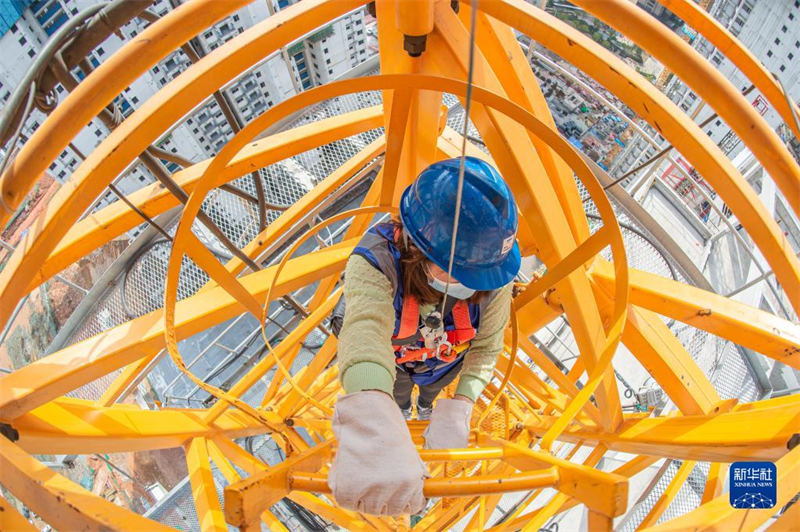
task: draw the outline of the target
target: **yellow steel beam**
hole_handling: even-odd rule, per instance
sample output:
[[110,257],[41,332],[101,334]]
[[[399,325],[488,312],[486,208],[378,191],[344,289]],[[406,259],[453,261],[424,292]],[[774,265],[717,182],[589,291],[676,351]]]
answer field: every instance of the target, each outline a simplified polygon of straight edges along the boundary
[[[225,477],[229,484],[242,480],[238,473],[230,463],[213,440],[206,440],[208,452],[210,458]],[[288,530],[274,515],[270,510],[265,510],[260,517],[261,521],[266,525],[270,531],[277,532],[288,532]]]
[[[611,471],[613,473],[631,479],[631,478],[660,460],[659,457],[640,455],[630,460],[624,464]],[[579,500],[572,498],[559,508],[555,515],[562,513],[580,504]]]
[[[510,382],[522,391],[528,391],[541,402],[561,412],[565,410],[571,400],[579,391],[571,381],[552,364],[552,369],[556,378],[551,377],[558,385],[562,380],[570,384],[565,391],[563,385],[556,389],[541,381],[531,368],[516,364]],[[549,361],[527,338],[519,338],[520,349],[531,357],[537,365],[540,356]],[[595,406],[591,404],[587,404],[584,409],[586,417],[578,417],[579,421],[583,423],[592,422],[596,425],[599,421],[599,414]],[[508,358],[502,355],[497,361],[497,369],[504,374],[508,371]]]
[[[472,118],[501,172],[505,176],[517,199],[520,209],[524,214],[520,225],[526,222],[536,236],[539,249],[537,254],[550,268],[570,253],[577,245],[565,215],[552,216],[551,206],[559,204],[559,199],[534,149],[527,132],[503,111],[484,107],[480,99],[475,98],[476,103]],[[564,300],[576,340],[589,368],[594,369],[604,347],[605,332],[594,302],[578,295],[591,293],[585,274],[582,270],[573,273],[564,280]],[[429,36],[430,51],[436,53],[436,61],[443,74],[461,78],[467,69],[469,33],[452,11],[440,3],[436,12],[436,31]],[[601,388],[596,392],[605,428],[612,429],[621,422],[621,410],[613,372],[608,368],[605,372]],[[503,89],[480,50],[475,50],[474,82],[504,96]],[[566,158],[564,150],[558,148],[544,136],[554,131],[541,122],[542,127],[533,133],[559,152],[559,157]],[[581,166],[569,162],[574,169]]]
[[[300,126],[257,140],[245,147],[222,172],[227,182],[258,168],[264,167],[318,146],[379,126],[383,114],[380,105]],[[41,267],[32,280],[29,288],[32,289],[98,247],[142,223],[141,217],[119,200],[83,219],[72,226]],[[359,167],[378,155],[382,149],[382,137],[373,142],[325,179],[305,196],[318,198],[325,197],[354,173]],[[158,183],[152,183],[128,195],[128,199],[148,216],[155,217],[180,203],[178,199]],[[210,162],[206,160],[172,174],[173,178],[187,193],[192,191],[198,179]],[[304,197],[290,207],[291,213],[283,212],[279,218],[272,222],[276,226],[267,229],[270,235],[281,234],[295,217],[301,206],[307,202]],[[258,252],[267,242],[259,246],[254,244],[244,250]],[[263,236],[259,235],[255,242],[263,241]]]
[[121,48],[100,65],[61,102],[48,117],[46,123],[36,130],[0,178],[0,187],[3,209],[0,213],[0,223],[4,224],[19,205],[35,182],[48,166],[81,130],[88,123],[107,105],[144,72],[204,29],[247,4],[250,0],[232,0],[228,2],[216,2],[212,0],[203,0],[184,5],[161,18]]
[[39,530],[20,514],[12,504],[4,498],[0,497],[0,530],[4,530],[18,532],[35,532]]
[[[370,85],[376,89],[401,83],[409,83],[412,79],[415,85],[424,88],[428,86],[435,87],[441,84],[450,86],[451,92],[460,93],[465,91],[464,83],[451,80],[447,80],[425,76],[414,76],[410,77],[404,76],[390,76],[381,78],[365,78],[357,80],[357,84],[351,81],[340,82],[324,88],[328,89],[312,95],[305,93],[301,94],[310,101],[314,101],[314,98],[345,93],[359,88],[365,90],[369,89]],[[495,97],[490,93],[476,89],[475,94],[476,99],[488,99],[493,106],[506,107],[507,111],[517,115],[518,119],[526,122],[527,127],[541,130],[541,124],[518,108],[514,107],[501,98]],[[289,112],[296,106],[301,106],[307,102],[304,98],[295,98],[283,103],[292,102],[292,105],[287,105],[263,120],[273,119],[281,113]],[[548,139],[548,143],[557,140],[566,145],[562,139],[554,135],[555,139]],[[544,133],[553,134],[550,130],[538,132],[540,136]],[[266,115],[280,107],[280,105],[264,114]],[[6,377],[6,379],[14,379],[17,375]],[[571,151],[566,153],[577,158]],[[199,298],[205,294],[198,294]],[[254,127],[260,127],[261,124]],[[324,272],[328,274],[333,272]]]
[[[441,497],[460,497],[521,491],[544,487],[551,487],[558,484],[560,471],[555,466],[543,469],[496,475],[481,474],[457,478],[432,478],[424,481],[423,492],[426,498]],[[287,486],[270,485],[270,489],[278,490],[267,499],[273,500],[284,495],[283,490],[288,489],[321,493],[329,493],[330,489],[325,475],[301,472],[290,473]],[[254,492],[253,497],[263,497],[265,492],[262,487],[262,491]]]
[[[532,450],[521,444],[504,441],[481,433],[478,438],[479,445],[498,445],[502,447],[504,460],[515,467],[522,470],[545,466],[558,467],[559,477],[554,489],[579,500],[589,507],[606,515],[615,516],[621,515],[627,507],[628,484],[626,478],[616,474],[599,471],[591,467],[560,459],[548,453]],[[604,445],[600,444],[596,449],[602,449]],[[602,456],[602,451],[597,459]]]
[[[611,450],[686,460],[731,462],[737,460],[760,459],[770,460],[778,458],[785,453],[786,446],[800,422],[800,396],[792,396],[790,401],[767,400],[759,402],[760,408],[736,410],[712,416],[684,416],[626,419],[616,433],[607,433],[591,427],[569,427],[561,435],[561,440],[575,442],[580,441],[602,443]],[[536,435],[544,434],[554,419],[545,417],[540,420],[531,419],[525,422],[526,428]],[[742,431],[741,427],[751,427],[746,431]]]
[[[612,473],[626,477],[630,479],[637,474],[659,460],[661,458],[642,455],[632,459],[621,466],[613,470]],[[517,530],[529,522],[534,511],[518,517],[512,516],[510,520],[487,530],[487,532],[502,532],[512,530]],[[557,515],[577,506],[582,503],[574,498],[570,498],[559,507],[553,515]],[[520,514],[524,509],[524,504],[519,510]],[[571,456],[566,457],[568,460]]]
[[[509,99],[515,102],[534,114],[552,129],[556,129],[555,122],[536,78],[511,28],[479,11],[477,14],[476,45],[485,57]],[[534,146],[546,173],[551,180],[562,210],[566,217],[576,241],[583,241],[589,237],[589,229],[577,185],[569,166],[545,143],[529,132],[530,139]],[[458,16],[467,28],[470,15],[471,5],[464,5]]]
[[[617,279],[615,297],[615,320],[609,328],[609,336],[587,338],[588,346],[593,346],[599,339],[602,343],[603,360],[579,396],[585,402],[602,378],[611,375],[613,388],[612,396],[617,405],[619,400],[609,362],[619,336],[627,295],[626,275],[627,267],[618,227],[611,208],[599,185],[584,161],[566,141],[529,113],[496,94],[475,87],[473,91],[476,101],[497,109],[535,133],[551,146],[574,167],[593,196],[607,227],[615,227],[616,231],[610,233],[612,250],[616,259]],[[353,91],[356,87],[363,90],[400,86],[419,89],[444,87],[456,94],[467,92],[463,82],[423,75],[386,76],[341,81],[303,93],[269,110],[249,124],[231,140],[204,173],[204,182],[194,190],[184,210],[184,217],[193,215],[199,208],[205,191],[218,184],[218,172],[253,135],[288,110],[319,99]],[[574,403],[568,408],[566,414],[545,439],[549,442],[577,411],[580,406]],[[588,305],[584,302],[575,307],[588,312],[575,321],[582,323],[582,318],[592,319],[597,318],[596,323],[602,327],[592,301]],[[178,254],[181,246],[177,245],[181,238],[188,236],[189,226],[184,220],[179,226],[173,251],[173,260]],[[177,270],[172,264],[167,285],[168,291],[175,291]],[[578,281],[588,282],[583,272],[576,272]],[[166,315],[169,321],[171,310],[168,305]],[[505,120],[507,128],[515,126]],[[582,335],[579,328],[576,336],[580,339]],[[167,301],[173,301],[173,297],[168,295]]]
[[277,502],[291,491],[290,475],[294,472],[305,469],[315,471],[319,469],[330,457],[330,446],[333,440],[329,441],[286,459],[278,465],[252,475],[225,488],[225,517],[228,523],[240,527],[245,526],[255,521],[265,509]]
[[656,524],[685,484],[696,464],[694,461],[684,461],[679,468],[675,475],[639,525],[639,528],[646,528]]
[[723,491],[724,483],[728,464],[724,464],[719,462],[713,462],[710,464],[705,487],[700,504],[704,504],[718,497]]
[[[74,172],[68,183],[58,191],[41,217],[41,222],[32,227],[0,273],[0,323],[4,324],[29,285],[35,273],[69,229],[112,179],[161,134],[166,125],[174,123],[214,91],[244,70],[287,43],[299,38],[320,25],[362,4],[361,0],[311,0],[282,10],[229,41],[199,61],[159,91],[158,97],[150,100],[132,114],[101,143]],[[302,93],[271,108],[249,123],[245,129],[257,123],[267,125],[307,106],[316,95],[324,96],[324,90],[309,96],[310,91]],[[52,142],[58,144],[64,133],[56,131]],[[29,165],[19,165],[18,172],[25,174],[30,171]],[[224,3],[226,9],[236,4]]]
[[613,529],[613,521],[610,517],[588,509],[587,516],[587,524],[588,530],[600,532],[604,531],[611,532]]
[[796,532],[800,526],[800,505],[795,502],[779,516],[776,519],[772,524],[768,526],[766,530],[770,532]]
[[120,529],[158,531],[168,531],[173,529],[148,519],[94,495],[75,483],[47,468],[16,445],[4,437],[0,437],[0,470],[2,474],[3,486],[13,494],[47,522],[66,530],[106,531]]
[[[313,359],[295,376],[297,384],[301,389],[307,390],[322,373],[336,355],[337,339],[334,337],[329,337],[315,355]],[[289,390],[285,397],[278,397],[275,402],[278,407],[277,411],[280,418],[291,417],[303,404],[299,392],[292,387],[287,382],[286,386]]]
[[[340,276],[337,275],[321,280],[314,294],[308,304],[309,308],[315,308],[324,302],[330,295],[335,286],[340,280]],[[373,217],[372,215],[365,213],[355,217],[346,230],[343,240],[360,236],[371,222]],[[382,172],[380,172],[369,188],[361,203],[361,208],[365,208],[371,205],[375,205],[379,200],[379,196],[382,190]],[[278,386],[283,380],[281,374],[276,374],[269,386],[262,400],[262,405],[265,405],[273,401],[275,393],[279,390]],[[299,343],[295,350],[296,353],[300,351],[300,347]]]
[[[559,510],[571,497],[566,493],[563,492],[555,494],[545,506],[538,510],[531,516],[527,524],[522,528],[522,532],[530,532],[540,530],[551,517],[556,514]],[[600,445],[593,449],[591,453],[585,458],[582,465],[591,468],[595,467],[607,450],[604,446]],[[600,515],[606,515],[599,511]],[[589,529],[594,531],[595,529]]]
[[[712,530],[756,530],[776,513],[776,509],[763,509],[753,508],[745,510],[734,508],[730,503],[729,494],[726,493],[684,515],[661,524],[644,529],[650,532],[673,530],[695,530],[699,531]],[[800,445],[787,453],[775,462],[777,469],[777,476],[776,480],[777,492],[776,507],[781,507],[785,504],[800,491]]]
[[719,412],[719,404],[722,400],[710,382],[695,361],[657,314],[642,308],[631,306],[628,313],[628,319],[623,334],[622,342],[656,381],[684,415],[700,414],[705,415],[713,414]]
[[[12,419],[65,393],[140,358],[157,352],[165,346],[162,310],[157,310],[79,343],[72,345],[0,378],[0,419]],[[213,288],[198,293],[176,304],[176,333],[179,338],[185,338],[238,315],[244,310],[240,303],[220,288]],[[313,253],[292,259],[273,292],[278,296],[295,290],[342,269],[355,243],[351,241],[325,248]],[[269,268],[240,279],[243,284],[255,297],[263,297],[275,269]]]
[[[143,410],[130,405],[117,405],[110,407],[98,407],[91,401],[68,398],[58,398],[25,414],[13,421],[13,425],[20,433],[19,446],[31,454],[84,454],[100,452],[132,452],[153,449],[180,447],[191,438],[208,438],[217,435],[226,435],[231,438],[238,438],[267,432],[271,429],[236,410],[230,410],[218,418],[213,425],[204,422],[203,418],[206,413],[205,409],[166,409],[158,411]],[[274,419],[274,427],[284,427],[277,415]]]
[[192,490],[192,494],[201,530],[205,532],[226,532],[227,528],[217,495],[205,438],[193,438],[185,446],[186,461]]
[[791,128],[797,138],[800,138],[800,131],[792,115],[800,117],[800,110],[796,103],[786,98],[780,86],[775,80],[773,76],[752,53],[721,24],[704,9],[693,2],[688,0],[657,0],[663,5],[696,30],[727,56],[762,93],[780,115],[785,123]]
[[323,501],[318,497],[309,493],[301,492],[292,492],[286,497],[312,512],[322,517],[335,523],[344,529],[349,530],[363,532],[378,530],[396,530],[387,526],[377,526],[375,525],[384,521],[372,516],[367,516],[348,511],[332,505]]
[[788,204],[800,215],[800,168],[785,145],[773,129],[733,83],[714,67],[696,50],[665,25],[637,6],[623,0],[610,0],[599,2],[576,0],[576,4],[622,33],[640,46],[677,75],[708,105],[716,111],[752,152],[783,193]]
[[[481,9],[487,14],[530,36],[547,48],[572,63],[602,84],[662,134],[698,171],[716,190],[742,223],[771,266],[796,310],[800,309],[800,261],[791,251],[791,247],[782,231],[746,181],[719,149],[698,126],[649,82],[621,60],[569,25],[521,0],[504,0],[481,4]],[[591,4],[606,5],[606,1]]]
[[[630,273],[631,303],[706,331],[763,354],[800,370],[800,326],[754,307],[696,287],[639,270],[631,269]],[[592,270],[593,279],[602,287],[609,287],[611,282],[610,265],[598,260]]]
[[[386,133],[398,141],[396,159],[389,157],[388,148],[385,170],[388,179],[383,182],[380,205],[397,205],[402,192],[423,169],[435,161],[442,102],[442,94],[437,91],[422,91],[413,89],[396,94],[384,91],[384,100],[387,104]],[[435,73],[431,66],[431,54],[429,49],[418,57],[411,57],[403,48],[404,34],[408,33],[411,26],[417,26],[416,31],[422,31],[419,23],[424,21],[424,28],[433,28],[434,0],[407,2],[400,0],[380,0],[376,2],[380,70],[382,74],[423,73]]]
[[159,353],[155,353],[132,362],[122,369],[103,393],[101,397],[96,401],[99,406],[110,406],[116,402],[128,386],[135,381],[142,371],[144,371]]
[[[229,395],[236,397],[240,397],[256,383],[273,365],[276,357],[290,356],[292,348],[302,341],[321,321],[329,315],[339,298],[334,293],[326,302],[314,309],[312,313],[299,324],[274,350],[271,356],[264,357],[230,388]],[[224,401],[219,401],[209,409],[204,417],[205,422],[210,423],[223,413],[229,405]]]
[[[387,128],[386,153],[384,164],[381,170],[381,190],[379,205],[389,206],[393,204],[394,185],[398,179],[398,175],[401,171],[402,157],[402,152],[406,134],[406,129],[411,101],[411,92],[406,90],[399,90],[394,95]],[[406,180],[405,171],[400,180]]]

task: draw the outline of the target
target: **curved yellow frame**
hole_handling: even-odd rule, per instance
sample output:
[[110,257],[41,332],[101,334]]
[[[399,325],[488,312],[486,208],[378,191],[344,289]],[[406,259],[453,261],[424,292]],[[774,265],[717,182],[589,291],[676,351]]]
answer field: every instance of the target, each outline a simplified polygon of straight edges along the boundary
[[[546,103],[510,28],[521,30],[604,85],[670,141],[730,206],[770,264],[796,311],[800,306],[800,264],[773,219],[732,164],[687,116],[626,64],[572,28],[522,0],[479,2],[472,118],[490,152],[489,158],[507,178],[521,208],[520,244],[540,256],[549,270],[515,300],[515,324],[496,369],[501,385],[490,384],[476,406],[471,448],[420,452],[436,477],[425,486],[430,495],[459,495],[436,503],[414,528],[444,530],[475,507],[467,529],[484,529],[502,491],[525,489],[530,503],[547,486],[557,491],[543,506],[525,509],[489,530],[541,527],[552,516],[578,505],[585,506],[592,529],[606,529],[627,510],[628,479],[663,457],[686,461],[642,523],[651,528],[753,528],[769,520],[770,511],[737,512],[729,507],[722,485],[727,463],[748,458],[777,461],[780,505],[800,490],[800,451],[786,449],[800,423],[799,395],[744,404],[722,400],[694,360],[657,315],[672,317],[800,369],[800,326],[697,288],[629,268],[612,206],[585,160],[555,130]],[[434,18],[426,52],[412,61],[402,49],[402,25],[418,19],[396,19],[397,0],[376,1],[382,75],[329,83],[284,101],[247,124],[214,158],[175,175],[189,193],[170,256],[165,307],[0,377],[0,420],[19,432],[16,444],[0,437],[0,483],[49,522],[72,528],[157,529],[157,525],[92,495],[35,461],[31,453],[125,452],[184,445],[200,524],[204,530],[223,530],[227,521],[246,528],[259,519],[275,530],[282,526],[266,507],[285,496],[346,528],[387,530],[407,527],[405,520],[357,515],[310,493],[325,491],[324,476],[333,445],[328,416],[338,392],[334,341],[329,339],[304,370],[293,376],[277,375],[257,408],[239,398],[272,368],[290,367],[305,336],[328,316],[337,298],[336,280],[368,220],[358,216],[340,243],[246,275],[237,258],[223,265],[193,235],[190,227],[207,193],[228,181],[316,146],[384,125],[386,133],[347,162],[274,221],[244,249],[254,258],[325,197],[383,152],[382,169],[360,209],[325,221],[388,209],[422,164],[458,154],[460,134],[444,127],[440,111],[443,91],[465,98],[470,2],[454,14],[448,1],[420,0],[415,6]],[[346,0],[306,0],[276,14],[207,55],[145,103],[91,153],[37,221],[0,274],[0,325],[7,321],[19,299],[71,262],[127,230],[136,218],[118,204],[77,222],[84,210],[137,154],[211,93],[272,52],[365,2]],[[226,393],[199,381],[199,386],[220,399],[211,408],[146,411],[114,404],[121,392],[165,346],[181,368],[178,341],[247,311],[262,319],[271,299],[319,281],[305,319]],[[182,43],[247,2],[192,0],[158,21],[88,76],[28,141],[0,179],[0,191],[9,209],[18,206],[39,175],[85,123],[136,77]],[[709,66],[628,1],[578,2],[666,61],[741,133],[755,131],[742,138],[788,196],[797,190],[800,171],[766,126]],[[640,360],[680,410],[673,415],[622,414],[611,363],[620,341]],[[383,90],[385,107],[360,110],[253,141],[256,135],[283,117],[329,98],[369,90]],[[530,335],[563,312],[567,315],[581,355],[569,375],[562,374],[530,341]],[[733,59],[771,101],[783,96],[743,48],[685,0],[662,0],[672,9],[689,17],[712,41],[729,43]],[[702,505],[695,511],[655,527],[696,461],[712,462]],[[235,438],[270,433],[289,455],[283,464],[269,468],[231,441]],[[185,254],[207,271],[213,281],[189,299],[175,302],[179,265]],[[117,369],[123,370],[99,402],[66,398],[61,395]],[[131,197],[150,217],[170,209],[177,201],[152,188]],[[590,235],[572,173],[587,187],[604,224]],[[611,472],[595,468],[602,456],[615,450],[639,455]],[[224,516],[213,485],[211,461],[229,478]],[[519,361],[518,352],[527,355],[549,378],[549,383]],[[459,480],[448,477],[458,461],[483,465],[462,470]],[[409,422],[412,437],[419,444],[424,423]],[[595,256],[610,245],[613,265]],[[297,430],[302,427],[319,444],[310,446]],[[567,442],[575,445],[564,459],[555,457]],[[593,448],[581,464],[574,457],[583,448]],[[774,102],[786,120],[792,110]]]

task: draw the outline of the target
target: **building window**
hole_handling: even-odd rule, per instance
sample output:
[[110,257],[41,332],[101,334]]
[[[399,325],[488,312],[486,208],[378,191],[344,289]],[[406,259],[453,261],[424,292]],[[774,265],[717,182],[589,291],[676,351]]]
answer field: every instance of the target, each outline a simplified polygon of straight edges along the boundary
[[789,13],[788,17],[790,21],[794,19],[794,15],[793,13]]
[[774,44],[779,45],[781,41],[779,40],[781,39],[777,38],[774,40]]
[[786,68],[785,65],[781,65],[780,70],[779,68],[780,72],[784,72]]
[[716,126],[720,126],[721,122],[720,120],[716,120],[715,123]]
[[16,24],[13,24],[10,29],[12,33],[16,33],[17,32],[17,28]]
[[767,57],[772,57],[773,55],[773,53],[770,49],[767,53]]
[[331,62],[331,60],[330,59],[326,59],[326,64],[330,64]]
[[782,32],[785,33],[787,32],[787,26],[785,25],[783,25],[781,29]]
[[28,52],[29,57],[33,58],[36,55],[33,49],[29,49]]
[[328,48],[324,48],[323,52],[326,54],[328,53]]
[[97,137],[100,137],[102,133],[100,129],[96,129],[95,132],[94,132]]
[[788,57],[789,60],[792,60],[794,56],[793,57],[793,53],[789,53],[787,57]]
[[23,46],[28,43],[25,37],[23,36],[22,35],[19,39],[19,44]]

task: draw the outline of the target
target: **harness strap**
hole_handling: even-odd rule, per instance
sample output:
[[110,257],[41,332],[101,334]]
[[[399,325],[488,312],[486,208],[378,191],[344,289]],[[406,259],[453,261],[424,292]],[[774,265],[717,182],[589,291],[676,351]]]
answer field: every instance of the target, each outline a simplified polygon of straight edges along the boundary
[[401,314],[400,326],[396,338],[399,339],[405,339],[410,337],[414,337],[418,336],[419,320],[419,305],[415,296],[408,294],[403,299],[403,304]]

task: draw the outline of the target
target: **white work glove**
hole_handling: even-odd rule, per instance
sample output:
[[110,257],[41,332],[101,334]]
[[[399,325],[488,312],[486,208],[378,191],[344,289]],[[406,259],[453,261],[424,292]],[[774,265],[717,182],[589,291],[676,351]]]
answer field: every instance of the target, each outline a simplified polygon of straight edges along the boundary
[[430,476],[413,443],[405,421],[396,403],[388,394],[378,391],[362,391],[341,396],[337,401],[332,421],[332,428],[338,441],[338,448],[328,476],[328,484],[338,504],[343,508],[376,515],[393,515],[418,513],[425,507],[426,501],[423,495],[423,481]]
[[472,402],[459,399],[439,399],[436,403],[428,426],[423,434],[425,440],[424,449],[466,448],[468,444],[471,414],[473,406]]

